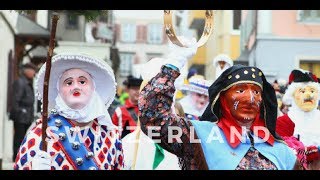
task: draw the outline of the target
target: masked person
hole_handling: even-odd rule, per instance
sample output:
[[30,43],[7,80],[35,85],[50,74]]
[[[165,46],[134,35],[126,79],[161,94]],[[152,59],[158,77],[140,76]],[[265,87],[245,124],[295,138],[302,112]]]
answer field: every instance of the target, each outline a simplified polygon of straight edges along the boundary
[[179,101],[179,102],[183,108],[183,110],[185,113],[186,117],[190,120],[199,120],[201,115],[202,115],[208,104],[209,103],[208,90],[210,83],[207,79],[206,81],[203,76],[199,75],[195,75],[190,78],[188,83],[181,87],[181,90],[187,91],[187,95],[180,100]]
[[216,66],[215,73],[216,73],[215,76],[216,79],[221,75],[223,71],[224,71],[230,67],[233,66],[233,61],[228,55],[224,54],[221,54],[217,55],[213,60],[213,64],[215,68]]
[[[320,112],[317,108],[317,104],[319,100],[320,96],[320,88],[317,77],[313,74],[311,72],[300,69],[295,69],[290,73],[289,80],[289,84],[288,88],[283,97],[283,102],[291,105],[289,108],[288,113],[283,115],[278,118],[277,127],[277,133],[283,137],[290,146],[297,151],[297,155],[301,162],[303,162],[305,169],[315,169],[314,165],[319,163],[320,155],[319,147],[320,145],[320,131],[319,127],[320,119]],[[320,165],[318,165],[316,169],[320,169]]]
[[152,134],[149,134],[160,146],[179,157],[181,161],[182,169],[207,169],[214,170],[257,169],[273,169],[284,170],[293,169],[299,165],[293,150],[289,148],[275,132],[277,109],[277,102],[274,90],[271,85],[266,80],[264,75],[260,69],[253,67],[238,65],[233,66],[223,72],[219,77],[209,88],[209,104],[201,117],[201,121],[188,120],[183,117],[179,117],[172,113],[171,106],[175,89],[174,84],[175,80],[179,75],[179,69],[184,66],[191,57],[196,53],[197,49],[196,40],[191,41],[184,38],[179,38],[186,47],[181,47],[171,44],[170,52],[168,56],[168,64],[162,66],[161,71],[154,77],[149,82],[141,91],[139,99],[139,116],[141,123],[141,130],[146,134],[152,130]]
[[[176,155],[169,152],[153,141],[148,135],[141,131],[140,125],[140,121],[138,119],[138,123],[135,130],[122,139],[123,144],[123,148],[124,154],[126,158],[125,169],[136,170],[180,170],[179,161]],[[149,61],[143,65],[143,71],[139,72],[143,80],[140,87],[140,91],[148,82],[152,77],[154,77],[161,68],[163,64],[167,63],[161,58],[154,58]],[[184,117],[185,115],[181,105],[179,102],[174,100],[174,102],[171,108],[175,114],[179,115]],[[179,87],[183,82],[184,76],[180,76],[175,82],[175,86]],[[177,94],[177,90],[175,96],[175,98]]]
[[[76,54],[60,54],[52,57],[52,63],[50,79],[49,83],[48,106],[51,113],[48,118],[47,139],[47,152],[41,150],[42,146],[41,137],[42,139],[42,124],[41,120],[36,123],[26,135],[21,145],[14,165],[14,169],[47,170],[85,170],[106,169],[110,170],[123,168],[123,154],[122,145],[117,127],[113,125],[110,116],[106,113],[108,108],[114,99],[116,90],[116,86],[114,75],[112,69],[104,61],[86,55]],[[42,101],[44,77],[46,67],[44,63],[39,72],[37,82],[38,96]]]

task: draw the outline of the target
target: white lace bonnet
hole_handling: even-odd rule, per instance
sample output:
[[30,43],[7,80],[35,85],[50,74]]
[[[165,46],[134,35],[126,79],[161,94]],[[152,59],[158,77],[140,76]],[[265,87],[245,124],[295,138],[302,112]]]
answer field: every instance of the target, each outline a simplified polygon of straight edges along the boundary
[[[48,100],[49,101],[48,106],[49,110],[53,108],[55,104],[55,99],[58,95],[57,82],[62,73],[69,69],[77,68],[85,71],[89,73],[92,77],[95,83],[96,92],[100,95],[107,109],[113,101],[116,93],[116,85],[114,74],[112,68],[104,61],[100,59],[86,55],[82,54],[69,54],[65,53],[63,54],[59,54],[52,57],[52,61],[51,68],[49,85]],[[36,79],[36,94],[38,98],[42,103],[43,93],[43,86],[46,66],[46,62],[41,68]]]

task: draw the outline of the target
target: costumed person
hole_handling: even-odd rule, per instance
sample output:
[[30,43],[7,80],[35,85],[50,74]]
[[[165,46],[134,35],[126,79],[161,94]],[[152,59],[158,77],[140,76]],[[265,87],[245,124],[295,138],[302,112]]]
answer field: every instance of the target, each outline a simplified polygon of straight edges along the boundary
[[[187,75],[186,79],[184,79],[184,83],[183,83],[182,87],[187,84],[189,84],[189,79],[194,76],[199,74],[198,73],[198,72],[196,68],[190,68]],[[182,90],[177,89],[178,92],[182,92],[183,94],[183,96],[177,97],[178,100],[182,99],[187,93],[185,90],[181,89]]]
[[287,170],[296,168],[299,164],[293,150],[288,147],[275,132],[276,121],[277,103],[275,93],[271,85],[266,80],[264,75],[260,69],[253,67],[238,65],[233,66],[222,73],[219,77],[209,88],[209,98],[210,102],[205,111],[201,117],[201,121],[191,120],[178,116],[172,112],[171,107],[175,90],[174,84],[175,79],[179,77],[179,69],[184,66],[187,62],[197,52],[197,46],[195,38],[191,41],[180,36],[180,40],[186,47],[179,47],[170,43],[170,52],[167,58],[167,64],[162,67],[160,72],[148,82],[148,84],[141,91],[139,99],[139,117],[141,124],[141,130],[147,134],[150,128],[155,135],[149,134],[161,147],[178,156],[181,163],[182,169],[238,170],[243,169],[270,169]]
[[[128,135],[122,139],[124,155],[126,159],[125,169],[136,170],[180,170],[179,164],[177,156],[167,151],[157,144],[149,137],[141,131],[139,120],[138,124],[133,132]],[[140,87],[141,90],[153,76],[155,76],[165,62],[160,58],[154,58],[146,63],[143,67],[144,71],[140,73],[143,79],[144,79]],[[176,101],[171,108],[174,109],[175,113],[181,116],[184,116],[184,113],[181,104]]]
[[[189,79],[193,76],[198,74],[198,73],[197,69],[193,68],[190,68],[189,72],[187,66],[184,66],[180,72],[180,76],[179,77],[175,83],[176,89],[175,96],[175,100],[177,100],[177,102],[179,105],[178,101],[185,97],[187,94],[187,92],[180,87],[182,87],[187,84],[189,84]],[[163,62],[160,63],[163,65]],[[163,61],[164,59],[160,60]]]
[[233,61],[228,55],[224,54],[220,54],[216,56],[213,60],[213,65],[216,69],[215,70],[215,79],[217,79],[222,73],[223,72],[234,64]]
[[129,127],[134,127],[137,125],[138,115],[138,105],[139,89],[142,82],[142,78],[137,78],[130,75],[129,75],[125,81],[124,80],[124,84],[126,87],[126,92],[128,93],[129,97],[129,98],[125,100],[125,104],[122,106],[115,108],[115,112],[112,116],[112,120],[115,125],[119,128],[121,134],[121,138],[125,137],[128,133],[133,132],[134,129],[133,129]]
[[199,120],[206,108],[209,103],[208,89],[210,85],[210,81],[206,80],[203,76],[199,75],[194,75],[189,79],[189,83],[181,87],[181,90],[187,91],[187,95],[180,100],[179,101],[179,102],[182,106],[185,113],[187,119],[192,120]]
[[[105,169],[110,170],[115,170],[122,169],[124,165],[122,145],[117,127],[112,124],[111,117],[106,111],[114,99],[116,91],[116,84],[113,72],[110,66],[102,60],[82,54],[59,54],[52,57],[52,63],[48,95],[48,107],[50,114],[48,119],[47,138],[47,152],[42,151],[42,122],[39,120],[31,126],[30,131],[28,131],[19,149],[14,166],[15,170],[82,170],[101,170]],[[38,97],[42,102],[44,78],[46,63],[41,68],[38,75],[37,84]]]
[[[303,162],[305,169],[319,169],[320,152],[319,148],[320,144],[320,130],[319,126],[320,122],[320,111],[316,108],[320,97],[320,88],[317,77],[313,74],[311,72],[300,69],[295,69],[290,73],[289,80],[289,85],[287,90],[283,97],[283,102],[291,105],[289,108],[288,113],[278,118],[277,125],[277,133],[284,138],[289,145],[297,151],[298,158]],[[318,164],[318,168],[316,168],[315,164]]]

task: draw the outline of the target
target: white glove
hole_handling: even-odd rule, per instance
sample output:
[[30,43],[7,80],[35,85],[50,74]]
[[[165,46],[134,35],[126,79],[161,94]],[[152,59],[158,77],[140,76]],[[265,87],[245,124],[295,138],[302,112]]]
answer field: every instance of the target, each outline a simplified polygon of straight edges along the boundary
[[44,151],[40,150],[35,156],[33,160],[32,161],[32,170],[51,170],[51,158],[49,154],[50,153],[48,153]]
[[167,59],[155,57],[156,58],[153,58],[143,65],[141,73],[142,79],[148,81],[150,80],[154,77],[160,72],[162,65],[168,64],[167,63]]
[[198,46],[197,47],[197,42],[195,38],[192,38],[192,40],[185,38],[187,37],[179,36],[178,38],[183,45],[187,47],[181,47],[170,42],[169,46],[169,50],[170,52],[167,58],[168,58],[168,63],[173,65],[180,69],[182,69],[189,59],[190,59],[196,54]]

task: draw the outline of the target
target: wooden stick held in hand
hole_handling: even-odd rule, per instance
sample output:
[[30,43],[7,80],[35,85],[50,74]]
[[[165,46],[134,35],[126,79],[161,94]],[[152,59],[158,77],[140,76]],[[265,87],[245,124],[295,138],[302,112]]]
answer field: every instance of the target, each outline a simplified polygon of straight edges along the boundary
[[47,151],[47,144],[46,140],[47,134],[46,135],[48,112],[48,91],[50,75],[51,67],[51,60],[53,55],[53,51],[55,46],[55,39],[57,23],[59,19],[59,17],[57,13],[53,13],[52,22],[51,32],[50,37],[48,53],[47,54],[46,67],[44,79],[43,96],[43,103],[42,122],[42,149],[43,151]]

